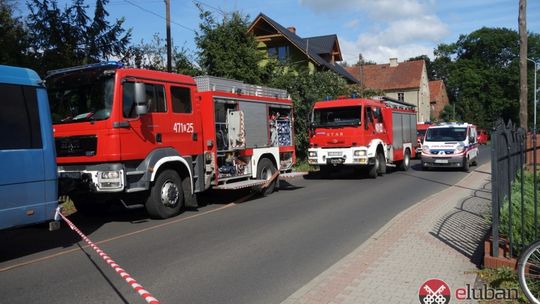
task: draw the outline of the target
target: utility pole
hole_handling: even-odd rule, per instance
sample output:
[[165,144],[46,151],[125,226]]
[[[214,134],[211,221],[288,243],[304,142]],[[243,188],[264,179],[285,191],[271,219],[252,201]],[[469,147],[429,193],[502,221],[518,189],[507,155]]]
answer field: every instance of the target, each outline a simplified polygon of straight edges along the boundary
[[166,10],[166,35],[167,55],[167,70],[168,72],[172,72],[172,46],[171,39],[170,18],[170,0],[165,0]]
[[520,109],[519,111],[520,127],[526,130],[528,129],[528,115],[527,88],[527,38],[526,15],[526,0],[519,0],[519,18],[518,16],[519,32],[520,47],[519,56],[520,80],[520,92],[519,99]]

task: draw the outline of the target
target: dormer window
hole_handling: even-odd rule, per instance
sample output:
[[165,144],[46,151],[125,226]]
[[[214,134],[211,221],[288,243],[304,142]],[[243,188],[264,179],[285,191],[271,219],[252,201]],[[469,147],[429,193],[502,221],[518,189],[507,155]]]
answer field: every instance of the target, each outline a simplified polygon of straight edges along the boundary
[[403,92],[399,92],[398,95],[398,100],[400,101],[404,101],[404,93]]

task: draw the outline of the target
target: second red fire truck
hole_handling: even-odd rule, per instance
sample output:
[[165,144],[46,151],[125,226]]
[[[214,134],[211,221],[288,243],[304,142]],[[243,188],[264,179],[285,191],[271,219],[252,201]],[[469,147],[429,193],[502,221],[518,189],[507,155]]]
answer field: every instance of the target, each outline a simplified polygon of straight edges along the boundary
[[384,97],[378,99],[350,98],[316,102],[313,109],[311,126],[310,145],[308,152],[308,158],[309,164],[319,166],[322,173],[326,174],[333,170],[343,166],[354,166],[366,169],[370,177],[374,178],[385,173],[387,166],[397,166],[403,170],[409,170],[411,155],[415,154],[416,134],[416,115],[415,106],[404,102]]
[[113,62],[76,67],[53,71],[46,78],[52,114],[61,192],[68,193],[80,212],[93,213],[105,208],[113,201],[119,201],[128,207],[145,206],[150,215],[157,218],[166,218],[176,215],[186,206],[197,207],[196,194],[211,188],[230,189],[259,186],[264,194],[272,193],[279,173],[290,171],[295,161],[292,102],[286,91],[247,84],[237,81],[206,76],[193,78],[185,75],[138,69],[127,68]]

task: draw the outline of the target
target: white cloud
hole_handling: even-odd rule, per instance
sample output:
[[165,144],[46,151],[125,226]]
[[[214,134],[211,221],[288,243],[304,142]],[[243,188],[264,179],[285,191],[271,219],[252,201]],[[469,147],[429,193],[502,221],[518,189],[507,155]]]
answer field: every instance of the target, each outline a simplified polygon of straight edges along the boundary
[[[357,38],[353,40],[347,40],[340,37],[340,44],[344,59],[349,63],[357,62],[359,53],[363,54],[364,59],[381,63],[386,63],[390,57],[396,57],[401,61],[424,54],[433,57],[433,48],[449,34],[448,26],[436,16],[434,0],[345,0],[341,1],[329,0],[299,0],[301,4],[318,12],[325,12],[343,10],[352,11],[370,19],[371,28],[362,33],[358,33]],[[346,26],[354,24],[355,19],[346,24]],[[356,27],[348,27],[352,29]]]
[[369,14],[370,17],[383,18],[394,18],[420,14],[425,13],[427,7],[433,6],[435,0],[341,0],[337,1],[333,0],[299,0],[300,4],[310,8],[318,12],[341,11],[346,10],[361,11]]
[[352,20],[351,20],[344,25],[345,28],[353,29],[357,27],[359,25],[360,21],[359,19],[354,19]]

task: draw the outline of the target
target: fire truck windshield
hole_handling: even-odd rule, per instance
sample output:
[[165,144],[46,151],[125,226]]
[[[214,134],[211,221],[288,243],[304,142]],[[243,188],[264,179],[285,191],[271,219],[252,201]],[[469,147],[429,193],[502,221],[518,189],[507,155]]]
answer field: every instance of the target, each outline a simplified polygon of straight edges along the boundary
[[113,97],[114,77],[109,74],[97,73],[93,72],[83,72],[73,73],[73,75],[62,76],[57,79],[53,78],[47,81],[48,92],[53,124],[72,123],[87,121],[104,120],[109,118],[112,109]]
[[361,106],[352,106],[348,107],[324,108],[314,110],[313,121],[314,127],[328,127],[351,126],[359,126],[361,122]]
[[467,128],[458,128],[450,127],[448,128],[430,128],[427,130],[426,141],[434,141],[438,142],[443,141],[464,141],[466,138]]

